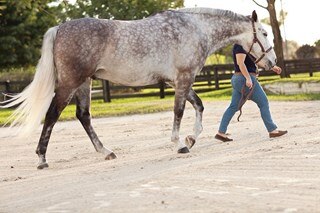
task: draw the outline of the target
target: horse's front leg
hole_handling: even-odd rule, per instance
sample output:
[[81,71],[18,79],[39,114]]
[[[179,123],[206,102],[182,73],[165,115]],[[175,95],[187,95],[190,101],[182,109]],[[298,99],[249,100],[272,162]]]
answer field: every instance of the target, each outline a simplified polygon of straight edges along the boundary
[[196,118],[194,126],[194,134],[186,137],[185,142],[189,149],[195,144],[196,140],[202,131],[203,130],[202,123],[202,116],[204,109],[201,99],[198,96],[193,89],[191,89],[188,94],[187,99],[192,105],[194,108],[196,112]]
[[186,145],[183,140],[180,139],[180,135],[179,134],[181,121],[183,116],[187,97],[191,88],[193,81],[190,73],[183,73],[178,75],[174,86],[175,87],[175,91],[174,112],[174,119],[172,132],[171,141],[177,144],[178,153],[188,153],[189,151],[188,147]]
[[178,153],[188,153],[189,151],[185,144],[180,138],[179,134],[181,121],[182,119],[185,107],[186,99],[186,95],[179,94],[178,95],[176,90],[176,92],[174,106],[174,121],[173,125],[171,141],[175,143],[176,143],[178,149]]

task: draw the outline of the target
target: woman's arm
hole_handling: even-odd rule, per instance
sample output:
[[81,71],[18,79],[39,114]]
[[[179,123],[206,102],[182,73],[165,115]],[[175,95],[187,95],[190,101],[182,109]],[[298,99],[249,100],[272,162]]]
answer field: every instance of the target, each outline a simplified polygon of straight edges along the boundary
[[237,63],[239,67],[241,72],[246,79],[246,86],[250,88],[248,89],[251,89],[253,84],[252,85],[252,81],[250,75],[244,62],[246,57],[246,54],[241,53],[237,53],[236,56],[236,63]]

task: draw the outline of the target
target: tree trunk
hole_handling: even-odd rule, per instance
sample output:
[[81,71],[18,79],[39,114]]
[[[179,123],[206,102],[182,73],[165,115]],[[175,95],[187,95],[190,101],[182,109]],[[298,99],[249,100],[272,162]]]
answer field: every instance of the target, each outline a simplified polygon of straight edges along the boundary
[[269,11],[270,18],[270,22],[272,29],[274,37],[274,49],[277,56],[277,63],[282,69],[281,77],[290,77],[289,73],[286,70],[285,64],[284,61],[283,47],[282,44],[283,42],[280,30],[279,24],[277,20],[275,6],[275,0],[267,0],[268,4],[267,10]]

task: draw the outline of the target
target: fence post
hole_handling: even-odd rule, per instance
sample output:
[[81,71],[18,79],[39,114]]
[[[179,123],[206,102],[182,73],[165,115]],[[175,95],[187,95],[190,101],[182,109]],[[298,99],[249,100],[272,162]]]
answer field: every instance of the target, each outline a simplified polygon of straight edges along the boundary
[[102,80],[103,86],[103,98],[104,102],[111,102],[110,88],[109,81],[105,80]]
[[215,85],[215,89],[218,90],[219,90],[219,82],[218,69],[216,66],[214,69],[214,73]]
[[311,59],[308,64],[309,72],[309,76],[312,77],[313,77],[313,72],[312,67],[313,69]]
[[5,83],[5,91],[6,93],[10,93],[10,80],[6,80]]
[[208,85],[211,86],[212,85],[211,78],[211,70],[207,70],[206,75],[207,73]]
[[160,94],[160,98],[163,99],[165,98],[165,85],[164,81],[160,81],[159,84]]
[[9,94],[11,89],[10,88],[10,80],[6,80],[5,83],[5,88],[4,97],[4,101],[8,100],[7,95],[8,92]]

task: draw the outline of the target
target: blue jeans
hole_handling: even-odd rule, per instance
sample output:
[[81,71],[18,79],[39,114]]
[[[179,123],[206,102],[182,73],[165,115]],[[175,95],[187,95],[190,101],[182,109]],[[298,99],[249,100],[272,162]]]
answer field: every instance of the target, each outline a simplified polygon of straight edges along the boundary
[[[245,76],[241,75],[233,75],[231,81],[233,89],[232,95],[232,99],[230,105],[225,112],[220,123],[219,132],[226,133],[228,125],[230,121],[234,115],[238,110],[238,105],[242,96],[241,91],[246,82]],[[272,120],[271,115],[269,108],[269,103],[266,94],[257,80],[255,76],[250,75],[251,78],[254,85],[252,96],[249,98],[256,103],[260,110],[260,113],[267,131],[270,132],[278,128],[277,127]],[[246,86],[246,95],[249,91],[249,88]]]

